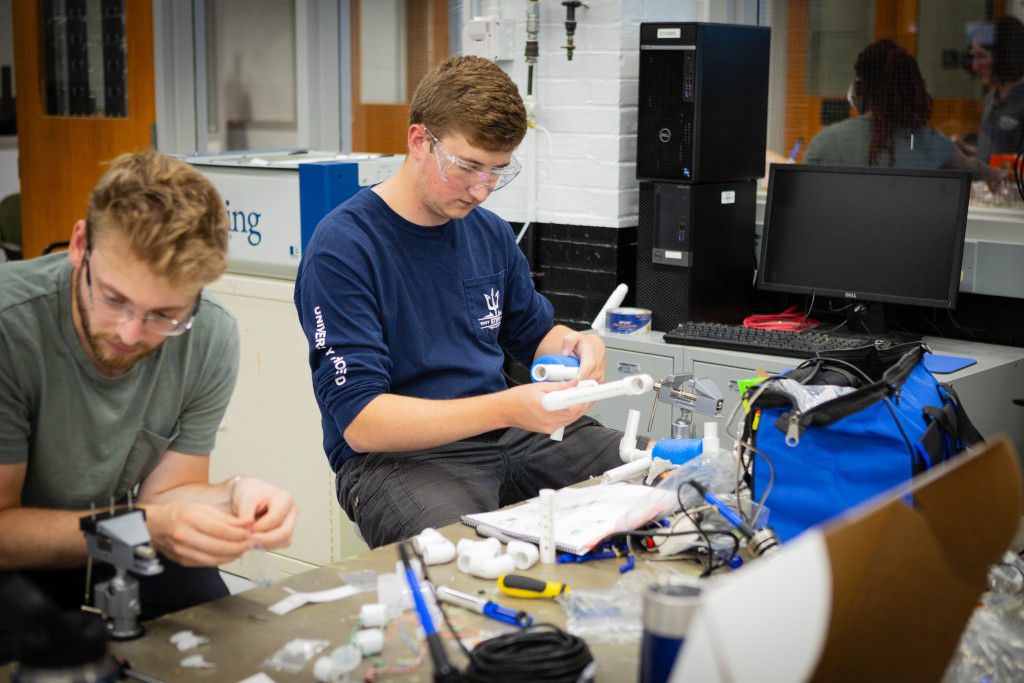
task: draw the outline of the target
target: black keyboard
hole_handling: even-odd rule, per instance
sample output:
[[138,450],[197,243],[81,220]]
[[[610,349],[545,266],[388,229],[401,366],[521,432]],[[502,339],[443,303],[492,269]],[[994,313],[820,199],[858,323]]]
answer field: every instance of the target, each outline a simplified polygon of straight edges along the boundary
[[875,343],[879,338],[863,335],[831,334],[812,331],[794,332],[751,328],[741,325],[691,321],[680,324],[677,328],[665,333],[664,340],[671,343],[791,357],[806,358],[812,357],[821,352],[849,349]]

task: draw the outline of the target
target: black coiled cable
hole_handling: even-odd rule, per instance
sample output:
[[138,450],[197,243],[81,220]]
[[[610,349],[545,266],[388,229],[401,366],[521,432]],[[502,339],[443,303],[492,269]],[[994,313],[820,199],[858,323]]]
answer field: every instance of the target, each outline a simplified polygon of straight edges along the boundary
[[464,672],[465,680],[477,683],[494,683],[504,681],[545,681],[573,683],[579,679],[581,673],[593,659],[590,650],[583,640],[558,628],[552,624],[538,624],[522,630],[494,637],[480,643],[470,652],[470,663]]

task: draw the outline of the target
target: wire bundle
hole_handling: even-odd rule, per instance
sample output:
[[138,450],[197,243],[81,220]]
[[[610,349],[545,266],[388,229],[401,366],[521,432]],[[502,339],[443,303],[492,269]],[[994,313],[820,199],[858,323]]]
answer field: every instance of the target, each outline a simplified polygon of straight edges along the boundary
[[749,316],[743,320],[743,325],[747,327],[774,330],[799,332],[820,325],[819,321],[809,318],[810,309],[804,314],[795,311],[795,306],[792,306],[781,313]]
[[463,673],[466,680],[478,683],[488,683],[502,681],[545,681],[573,683],[581,678],[581,673],[593,660],[591,652],[583,640],[558,628],[552,624],[539,624],[529,628],[491,638],[480,643],[469,654],[470,664]]

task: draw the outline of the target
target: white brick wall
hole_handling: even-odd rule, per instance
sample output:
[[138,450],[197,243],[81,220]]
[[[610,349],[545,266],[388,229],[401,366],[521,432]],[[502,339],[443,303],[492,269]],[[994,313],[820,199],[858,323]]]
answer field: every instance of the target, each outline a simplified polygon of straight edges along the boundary
[[[637,225],[638,186],[635,176],[639,26],[640,21],[724,21],[718,14],[731,10],[734,0],[587,0],[588,7],[577,8],[573,60],[566,59],[565,8],[554,0],[540,0],[539,58],[534,72],[534,94],[538,103],[537,124],[548,133],[530,131],[518,153],[525,169],[517,180],[488,199],[484,205],[510,221],[536,220],[542,222],[605,227],[625,227]],[[527,71],[524,56],[527,0],[498,0],[502,22],[512,22],[516,59],[499,62],[526,95]],[[538,195],[536,217],[529,216],[527,185],[535,182]],[[531,136],[536,136],[536,174],[531,167]],[[466,16],[473,3],[463,2]]]

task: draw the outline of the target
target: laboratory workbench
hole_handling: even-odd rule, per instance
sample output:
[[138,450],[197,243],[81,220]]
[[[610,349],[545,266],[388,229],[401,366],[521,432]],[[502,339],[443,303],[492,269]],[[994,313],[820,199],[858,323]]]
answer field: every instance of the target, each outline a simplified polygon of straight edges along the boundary
[[[360,605],[377,601],[377,591],[365,592],[333,602],[306,605],[280,617],[266,609],[288,595],[285,587],[306,593],[341,586],[340,573],[367,570],[380,574],[394,572],[398,554],[395,545],[387,545],[340,562],[296,575],[276,585],[263,586],[147,622],[145,635],[138,640],[112,643],[111,650],[139,672],[166,681],[186,680],[239,681],[262,671],[278,682],[311,680],[312,661],[295,674],[261,667],[265,659],[294,638],[324,639],[331,642],[322,656],[348,641],[357,623]],[[571,590],[612,588],[621,577],[634,578],[669,571],[668,563],[689,574],[698,570],[692,562],[655,563],[640,559],[632,572],[619,575],[620,558],[568,564],[537,564],[522,573],[536,578],[570,584]],[[467,593],[481,594],[511,608],[528,612],[537,623],[550,623],[565,628],[565,609],[553,599],[515,599],[499,592],[495,581],[479,579],[459,572],[454,562],[427,568],[435,585],[447,585]],[[590,649],[599,666],[596,681],[614,683],[636,679],[639,643],[617,644],[591,643]],[[488,637],[515,629],[453,605],[446,608],[456,627],[470,635]],[[393,627],[379,658],[389,664],[413,662],[417,656]],[[172,634],[186,629],[211,639],[210,643],[188,652],[181,652],[168,640]],[[382,676],[382,680],[431,681],[432,666],[428,656],[417,668],[401,676]],[[217,668],[206,670],[181,668],[180,660],[197,652]],[[478,538],[472,529],[459,523],[441,530],[455,544],[461,538]],[[453,664],[461,669],[467,661],[449,636],[443,639]],[[400,622],[411,638],[418,628],[414,612],[407,612]],[[350,680],[360,680],[371,663],[365,658]],[[442,623],[437,630],[448,633]]]

